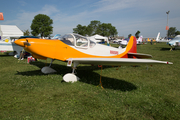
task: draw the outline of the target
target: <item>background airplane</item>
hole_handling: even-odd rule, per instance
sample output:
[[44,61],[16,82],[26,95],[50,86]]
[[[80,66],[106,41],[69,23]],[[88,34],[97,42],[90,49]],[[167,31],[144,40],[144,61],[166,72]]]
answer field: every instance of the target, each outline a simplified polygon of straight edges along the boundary
[[137,45],[142,44],[142,42],[143,36],[142,35],[138,38],[137,42]]
[[60,39],[61,35],[60,34],[56,34],[52,39]]
[[176,49],[180,47],[180,35],[178,35],[170,41],[168,43],[171,47],[170,51],[171,50],[174,48]]
[[[22,47],[27,51],[31,53],[34,58],[43,59],[51,58],[52,59],[51,64],[55,59],[67,62],[67,66],[71,67],[73,63],[73,68],[72,73],[69,73],[63,76],[63,80],[67,82],[71,81],[73,82],[78,80],[78,78],[74,73],[75,70],[79,63],[80,64],[86,64],[107,65],[129,65],[150,64],[173,64],[170,62],[164,61],[160,61],[148,59],[142,59],[145,58],[151,58],[152,56],[150,55],[137,53],[136,46],[137,42],[135,37],[131,35],[131,37],[128,44],[126,48],[117,48],[109,46],[98,44],[90,40],[83,36],[76,34],[72,33],[74,34],[67,34],[64,36],[62,36],[60,40],[54,40],[38,39],[32,38],[20,39],[15,41],[16,44]],[[52,68],[48,67],[42,67],[41,71],[46,74],[48,73],[55,72]],[[80,42],[76,42],[80,39],[85,42],[78,43]]]
[[96,34],[96,35],[88,37],[87,38],[96,43],[102,44],[106,43],[109,44],[109,42],[108,37],[106,37]]
[[151,42],[151,40],[154,42],[156,42],[156,40],[147,38],[147,42]]
[[[128,42],[129,42],[129,38],[128,38],[126,39],[125,39],[119,42],[120,45],[123,46],[127,46]],[[141,36],[137,39],[136,43],[137,45],[142,44],[142,40],[143,36]]]
[[160,36],[160,32],[159,32],[156,38],[156,42],[169,42],[170,40],[162,38],[161,40]]

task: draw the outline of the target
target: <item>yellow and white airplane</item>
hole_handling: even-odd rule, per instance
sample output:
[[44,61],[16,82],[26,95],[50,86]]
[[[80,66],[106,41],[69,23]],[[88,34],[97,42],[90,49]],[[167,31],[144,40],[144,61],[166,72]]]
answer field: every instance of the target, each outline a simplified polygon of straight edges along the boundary
[[[74,75],[75,68],[76,68],[78,64],[87,64],[108,65],[131,65],[148,64],[152,65],[153,64],[173,64],[173,63],[165,61],[160,61],[148,59],[141,59],[144,58],[151,58],[152,56],[150,55],[137,53],[136,50],[136,39],[133,35],[131,37],[128,44],[126,48],[117,48],[109,46],[98,44],[81,35],[72,33],[73,34],[67,34],[63,36],[62,36],[60,40],[54,40],[42,39],[30,38],[20,39],[15,41],[16,44],[22,47],[24,47],[25,51],[30,52],[34,58],[43,59],[51,58],[52,59],[51,64],[54,59],[64,61],[68,62],[67,63],[68,68],[69,66],[70,68],[73,63],[73,69],[72,73],[69,73],[63,76],[64,81],[69,82],[69,81],[73,82],[78,80],[78,76]],[[50,67],[44,67],[40,70],[45,74],[50,73],[55,71],[49,66]]]

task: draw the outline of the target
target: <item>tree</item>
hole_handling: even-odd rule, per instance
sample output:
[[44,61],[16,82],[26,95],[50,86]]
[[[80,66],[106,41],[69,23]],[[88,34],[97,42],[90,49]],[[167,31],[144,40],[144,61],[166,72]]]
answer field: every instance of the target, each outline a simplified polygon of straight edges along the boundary
[[171,37],[175,37],[177,35],[175,34],[177,30],[176,31],[176,27],[170,27],[168,31],[168,36]]
[[139,30],[135,33],[135,37],[138,38],[139,38],[140,31]]
[[73,33],[75,33],[85,36],[86,34],[86,30],[87,30],[86,26],[83,26],[79,24],[76,26],[78,27],[73,29]]
[[30,33],[28,29],[23,31],[25,37],[26,36],[30,36]]
[[88,26],[88,27],[91,31],[90,30],[90,35],[100,34],[100,29],[99,28],[101,24],[101,22],[96,20],[93,21],[92,20]]
[[89,25],[86,27],[87,26],[83,26],[79,24],[78,24],[76,28],[73,29],[73,33],[77,33],[83,35],[87,35],[91,36],[97,34],[104,36],[113,36],[118,34],[118,33],[115,27],[113,26],[109,23],[101,23],[100,21],[94,20],[95,21],[91,21]]
[[133,35],[131,34],[129,34],[128,37],[129,38]]
[[108,28],[109,26],[105,23],[101,23],[103,24],[99,25],[99,31],[100,33],[99,34],[103,36],[110,36],[109,29]]
[[118,34],[117,29],[113,26],[111,26],[110,31],[110,33],[113,37]]
[[86,33],[88,36],[92,36],[93,30],[93,29],[89,24],[86,28]]
[[114,27],[109,23],[102,23],[100,26],[101,33],[99,33],[103,36],[110,36],[110,35],[114,37],[114,35],[117,35],[117,31],[115,27]]
[[180,31],[176,31],[175,33],[175,37],[177,35],[180,35]]
[[31,33],[32,35],[37,36],[40,34],[41,37],[48,37],[51,33],[52,35],[53,30],[52,23],[53,25],[53,20],[49,18],[51,17],[48,16],[43,14],[39,14],[35,16],[32,22],[31,27],[32,32]]

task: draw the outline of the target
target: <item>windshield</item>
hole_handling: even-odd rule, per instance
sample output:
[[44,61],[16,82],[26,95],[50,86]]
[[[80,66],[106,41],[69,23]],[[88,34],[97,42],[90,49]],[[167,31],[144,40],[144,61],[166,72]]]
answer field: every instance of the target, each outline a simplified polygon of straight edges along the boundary
[[82,36],[78,34],[73,34],[75,33],[71,34],[67,34],[63,36],[60,37],[60,40],[66,44],[68,45],[75,46],[81,48],[86,48],[90,47],[91,48],[95,46],[96,44],[96,43],[90,40],[86,37]]
[[71,34],[67,34],[61,37],[60,38],[61,41],[68,45],[74,45],[74,38]]
[[88,39],[84,37],[77,34],[74,34],[74,35],[76,39],[76,46],[84,47],[88,47]]

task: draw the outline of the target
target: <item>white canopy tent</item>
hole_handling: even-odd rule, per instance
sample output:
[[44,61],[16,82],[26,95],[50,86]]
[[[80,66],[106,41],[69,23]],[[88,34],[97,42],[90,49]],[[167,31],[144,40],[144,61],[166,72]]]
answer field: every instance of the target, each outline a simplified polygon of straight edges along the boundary
[[96,34],[96,35],[89,37],[89,39],[95,42],[99,43],[103,42],[107,42],[109,44],[108,38],[106,37],[104,37],[100,35]]
[[[14,25],[0,25],[0,51],[15,51],[17,52],[17,56],[16,54],[15,57],[20,56],[20,50],[21,52],[23,48],[19,46],[14,43],[14,40],[19,38],[20,36],[24,36],[23,32],[16,26]],[[13,53],[14,55],[14,52]]]
[[25,35],[23,33],[17,26],[13,25],[0,25],[0,39],[3,40],[1,39],[9,37],[12,38],[20,38],[18,37]]

